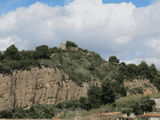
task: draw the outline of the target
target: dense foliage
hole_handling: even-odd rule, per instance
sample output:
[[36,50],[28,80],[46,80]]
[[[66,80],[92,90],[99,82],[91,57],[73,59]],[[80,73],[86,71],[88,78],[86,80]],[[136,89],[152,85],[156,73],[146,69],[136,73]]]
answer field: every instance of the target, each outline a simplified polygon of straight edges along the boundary
[[[112,80],[115,80],[118,85],[122,86],[124,80],[132,80],[136,78],[146,78],[150,80],[159,90],[160,88],[160,74],[156,68],[154,64],[153,64],[149,66],[146,62],[142,62],[138,65],[133,64],[129,64],[127,65],[119,60],[116,56],[111,56],[108,61],[108,62],[99,56],[97,53],[86,50],[77,47],[79,46],[74,43],[75,42],[67,41],[65,45],[67,49],[65,50],[56,47],[50,48],[46,45],[37,46],[35,50],[25,50],[19,51],[16,47],[15,45],[12,45],[5,50],[7,51],[1,52],[0,53],[0,73],[5,74],[11,74],[13,70],[28,70],[32,67],[39,67],[43,66],[48,67],[57,67],[65,72],[69,75],[71,79],[79,85],[82,85],[83,82],[89,82],[92,78],[93,75],[93,80],[96,79],[103,80],[108,77]],[[73,48],[78,48],[75,50],[71,48]]]
[[[87,98],[83,98],[83,97],[78,100],[76,100],[60,103],[57,105],[39,105],[41,104],[33,105],[29,108],[31,109],[18,108],[14,110],[6,111],[8,110],[2,111],[0,113],[0,118],[24,119],[51,119],[57,114],[63,111],[73,111],[79,109],[84,111],[88,110],[99,107],[97,106],[93,106],[93,101],[91,101]],[[112,103],[108,104],[102,108],[106,111],[104,112],[112,112],[121,111],[124,113],[131,114],[129,113],[134,113],[137,115],[143,114],[145,112],[151,112],[154,108],[155,102],[151,100],[149,96],[144,96],[146,97],[125,97],[121,99],[119,99]],[[94,101],[95,104],[99,105],[98,103],[101,101]],[[94,99],[96,99],[95,97]]]
[[38,119],[36,118],[43,119],[52,119],[55,114],[58,111],[54,105],[33,105],[29,108],[31,109],[18,108],[14,110],[7,111],[7,110],[0,112],[0,118],[5,118],[20,119],[26,118],[29,119]]
[[[121,97],[126,96],[126,89],[124,86],[124,81],[131,81],[134,79],[148,79],[153,84],[160,90],[160,72],[156,68],[154,64],[149,65],[143,61],[138,65],[132,64],[126,64],[122,62],[115,56],[111,56],[108,61],[108,62],[99,56],[97,53],[86,50],[80,48],[73,42],[67,40],[66,44],[66,50],[63,50],[60,48],[55,47],[51,48],[45,45],[37,46],[35,50],[25,50],[19,51],[14,44],[12,45],[5,50],[4,52],[0,52],[0,73],[5,74],[12,74],[12,70],[29,70],[33,67],[43,67],[41,66],[54,68],[56,67],[62,70],[69,75],[70,78],[79,85],[82,86],[84,82],[89,82],[92,80],[97,80],[97,79],[101,81],[101,86],[95,85],[89,87],[88,94],[88,98],[83,98],[83,97],[78,100],[61,103],[55,106],[53,105],[34,105],[28,110],[21,108],[11,111],[3,111],[0,113],[0,117],[13,118],[52,118],[58,109],[59,110],[68,109],[73,110],[77,108],[86,109],[84,110],[89,110],[93,108],[97,108],[103,105],[109,104],[112,107],[118,108],[124,112],[133,112],[137,114],[140,114],[145,111],[151,111],[154,103],[149,101],[149,97],[145,97],[131,102],[119,104],[114,101]],[[143,94],[143,90],[140,88],[135,88],[132,92]]]
[[129,114],[131,113],[135,113],[137,115],[143,114],[145,112],[152,112],[154,108],[155,103],[152,99],[151,101],[149,96],[135,97],[135,96],[133,97],[129,96],[131,97],[126,97],[116,100],[115,103],[106,105],[106,111],[108,112],[119,111],[123,111],[121,112]]

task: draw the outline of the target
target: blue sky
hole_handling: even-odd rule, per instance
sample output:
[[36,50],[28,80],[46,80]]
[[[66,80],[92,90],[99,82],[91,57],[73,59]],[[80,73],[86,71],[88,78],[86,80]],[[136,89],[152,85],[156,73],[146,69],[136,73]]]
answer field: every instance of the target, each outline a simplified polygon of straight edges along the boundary
[[12,11],[19,7],[27,7],[35,3],[36,2],[41,2],[49,5],[50,6],[63,6],[65,2],[65,0],[0,0],[0,14],[5,14],[9,12],[10,11]]
[[[36,2],[41,2],[49,5],[50,6],[63,6],[65,4],[65,0],[0,0],[0,15],[5,14],[9,12],[14,10],[19,7],[27,7],[35,3]],[[137,6],[135,7],[144,7],[151,4],[154,1],[152,0],[103,0],[103,3],[107,4],[108,3],[116,3],[127,2],[131,2]]]
[[116,3],[127,2],[131,2],[137,6],[135,7],[144,7],[151,4],[153,1],[154,0],[103,0],[104,3]]

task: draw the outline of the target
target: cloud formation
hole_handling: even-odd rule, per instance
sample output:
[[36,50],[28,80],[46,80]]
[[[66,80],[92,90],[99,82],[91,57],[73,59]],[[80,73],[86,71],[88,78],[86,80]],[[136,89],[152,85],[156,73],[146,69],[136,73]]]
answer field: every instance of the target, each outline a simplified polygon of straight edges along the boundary
[[62,42],[69,40],[76,42],[79,46],[86,49],[93,50],[101,54],[104,58],[108,58],[109,56],[114,55],[118,56],[122,61],[133,62],[137,63],[142,60],[146,60],[150,63],[154,62],[160,67],[160,55],[159,57],[160,49],[160,13],[159,15],[160,7],[160,2],[157,2],[149,6],[140,8],[136,8],[132,3],[108,4],[102,4],[102,0],[75,0],[63,7],[50,7],[44,4],[38,2],[26,8],[25,7],[16,9],[16,10],[9,13],[0,17],[0,49],[3,50],[11,44],[15,44],[19,49],[33,49],[36,45],[46,44],[50,46],[50,47],[57,46]]

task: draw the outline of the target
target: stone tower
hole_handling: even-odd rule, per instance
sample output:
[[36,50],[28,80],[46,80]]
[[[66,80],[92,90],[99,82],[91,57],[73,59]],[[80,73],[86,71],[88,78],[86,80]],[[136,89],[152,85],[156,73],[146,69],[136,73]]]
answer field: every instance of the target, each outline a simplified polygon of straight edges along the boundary
[[60,47],[62,50],[66,50],[66,45],[62,43],[61,42]]

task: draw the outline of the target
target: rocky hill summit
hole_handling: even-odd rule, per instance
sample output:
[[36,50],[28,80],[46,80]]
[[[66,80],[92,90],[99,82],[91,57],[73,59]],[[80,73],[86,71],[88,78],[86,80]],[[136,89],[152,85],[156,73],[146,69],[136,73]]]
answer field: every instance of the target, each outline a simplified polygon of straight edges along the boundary
[[[102,104],[112,103],[116,99],[127,95],[131,95],[150,94],[157,93],[160,88],[160,72],[156,68],[154,64],[150,65],[143,61],[139,65],[131,64],[126,64],[122,62],[115,56],[111,56],[107,61],[98,54],[90,51],[79,48],[76,44],[68,40],[65,44],[61,44],[60,48],[55,47],[51,48],[45,45],[38,46],[35,50],[24,50],[20,51],[13,45],[7,48],[5,52],[0,52],[0,111],[5,110],[21,108],[29,109],[32,105],[37,104],[54,105],[68,101],[81,99],[81,102],[87,104],[82,107],[90,106],[86,109],[94,108]],[[93,101],[97,99],[100,100]],[[94,93],[96,96],[95,98]]]

